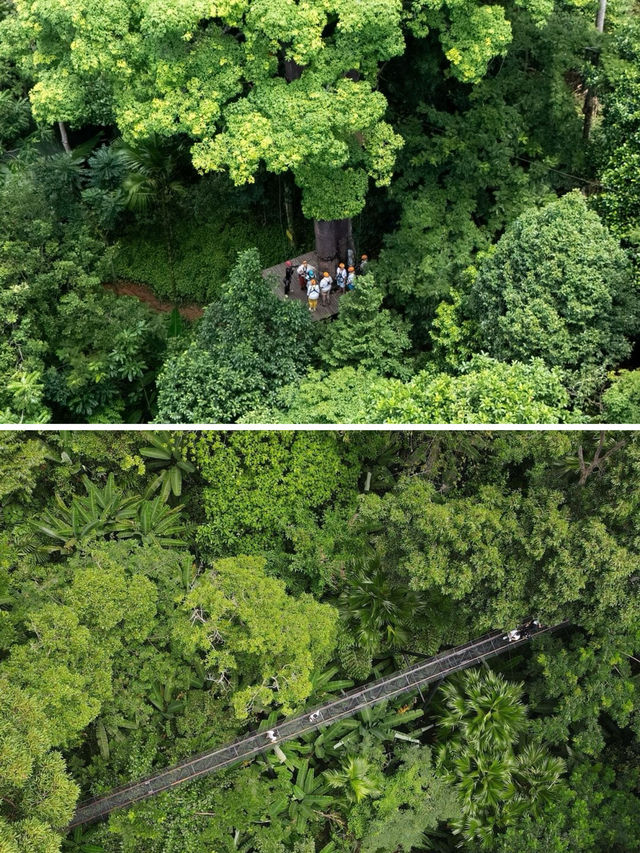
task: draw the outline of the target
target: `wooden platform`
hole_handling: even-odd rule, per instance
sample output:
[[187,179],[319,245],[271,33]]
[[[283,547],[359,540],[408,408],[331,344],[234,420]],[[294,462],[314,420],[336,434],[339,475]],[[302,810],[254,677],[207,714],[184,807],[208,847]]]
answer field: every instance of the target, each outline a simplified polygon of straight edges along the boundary
[[[301,290],[298,283],[297,267],[305,260],[314,268],[319,280],[325,270],[319,267],[315,252],[310,252],[290,259],[294,268],[294,273],[291,284],[289,296],[285,298],[283,280],[285,272],[285,261],[275,266],[263,270],[263,276],[266,278],[274,276],[277,284],[277,294],[282,299],[288,298],[302,300],[307,304],[306,288]],[[339,294],[335,292],[330,294],[328,306],[323,306],[320,299],[315,312],[310,312],[313,320],[327,319],[339,313]],[[330,269],[328,271],[333,279],[335,270]]]

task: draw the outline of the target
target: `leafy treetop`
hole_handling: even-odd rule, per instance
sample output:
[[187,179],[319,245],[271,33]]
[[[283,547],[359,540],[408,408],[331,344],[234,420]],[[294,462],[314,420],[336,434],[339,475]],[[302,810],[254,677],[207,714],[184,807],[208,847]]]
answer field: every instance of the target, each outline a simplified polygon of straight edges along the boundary
[[[369,177],[379,185],[388,184],[401,139],[384,119],[386,100],[376,89],[378,64],[404,52],[404,25],[418,35],[437,29],[453,75],[466,82],[478,81],[491,58],[505,52],[512,32],[501,5],[485,5],[475,0],[418,0],[405,10],[400,0],[361,0],[356,4],[332,0],[311,0],[300,4],[284,0],[132,0],[75,0],[16,0],[15,13],[3,24],[8,53],[20,55],[25,70],[36,81],[31,93],[34,116],[41,122],[67,121],[74,125],[117,123],[127,139],[184,133],[194,140],[193,162],[200,171],[227,169],[236,184],[252,182],[261,164],[274,173],[291,170],[303,192],[303,208],[307,216],[329,220],[351,216],[362,210]],[[530,0],[537,9],[541,0]]]

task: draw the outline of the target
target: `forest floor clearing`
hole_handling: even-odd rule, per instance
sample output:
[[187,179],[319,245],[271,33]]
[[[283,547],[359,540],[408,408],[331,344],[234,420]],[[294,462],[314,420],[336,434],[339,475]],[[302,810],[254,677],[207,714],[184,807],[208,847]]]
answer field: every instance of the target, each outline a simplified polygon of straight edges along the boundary
[[[162,300],[156,296],[149,285],[132,281],[120,279],[114,282],[107,282],[102,285],[118,295],[132,296],[147,305],[154,311],[161,313],[170,313],[176,306],[181,316],[186,320],[191,321],[199,319],[203,316],[204,308],[196,303],[190,303],[179,307],[169,301]],[[329,317],[338,313],[338,293],[331,293],[328,306],[324,306],[319,302],[316,312],[312,312],[312,319],[317,320]],[[280,298],[285,298],[283,283],[285,265],[284,261],[277,265],[263,270],[263,277],[275,276],[278,283],[277,293]],[[317,273],[319,269],[316,255],[312,251],[291,259],[295,270],[304,259],[313,266]],[[306,291],[299,288],[297,274],[294,274],[288,298],[307,301]]]
[[132,296],[146,304],[153,310],[160,313],[170,313],[176,307],[183,318],[189,321],[193,321],[202,318],[205,309],[196,303],[192,303],[182,306],[177,306],[170,302],[161,300],[156,296],[148,285],[129,281],[119,280],[115,282],[104,283],[104,287],[119,295],[125,295]]

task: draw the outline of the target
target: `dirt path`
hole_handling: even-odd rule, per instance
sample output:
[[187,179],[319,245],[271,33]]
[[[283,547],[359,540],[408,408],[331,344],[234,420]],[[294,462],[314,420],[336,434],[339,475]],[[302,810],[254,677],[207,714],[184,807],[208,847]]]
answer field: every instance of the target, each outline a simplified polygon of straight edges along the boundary
[[[116,282],[104,283],[104,287],[119,295],[126,295],[133,296],[147,305],[156,312],[169,313],[176,307],[173,303],[160,300],[153,292],[149,286],[143,284],[120,280]],[[201,318],[204,312],[202,307],[194,303],[181,306],[177,306],[180,314],[185,319],[191,321]]]

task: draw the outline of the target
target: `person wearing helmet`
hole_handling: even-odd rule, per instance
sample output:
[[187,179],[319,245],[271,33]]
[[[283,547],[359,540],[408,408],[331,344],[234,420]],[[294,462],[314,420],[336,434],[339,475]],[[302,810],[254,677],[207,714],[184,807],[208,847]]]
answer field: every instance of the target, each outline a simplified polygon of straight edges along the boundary
[[359,266],[359,275],[365,275],[367,271],[368,267],[368,257],[366,254],[362,254]]
[[317,311],[317,306],[318,300],[320,293],[320,289],[314,277],[307,285],[307,292],[309,307],[309,311]]
[[288,296],[290,292],[291,282],[293,275],[293,269],[292,262],[288,259],[285,263],[285,274],[283,280],[284,292],[285,296]]
[[307,275],[308,269],[308,265],[306,261],[304,261],[297,267],[297,272],[299,284],[301,290],[305,290],[307,286],[308,282]]
[[330,276],[328,272],[325,271],[319,285],[320,289],[322,305],[327,306],[329,305],[329,301],[331,290],[333,284],[333,280]]
[[336,272],[336,283],[340,292],[343,293],[345,292],[347,277],[347,271],[344,263],[339,263]]
[[354,289],[355,285],[355,270],[353,266],[349,266],[348,270],[348,274],[346,284],[346,288],[350,291]]

